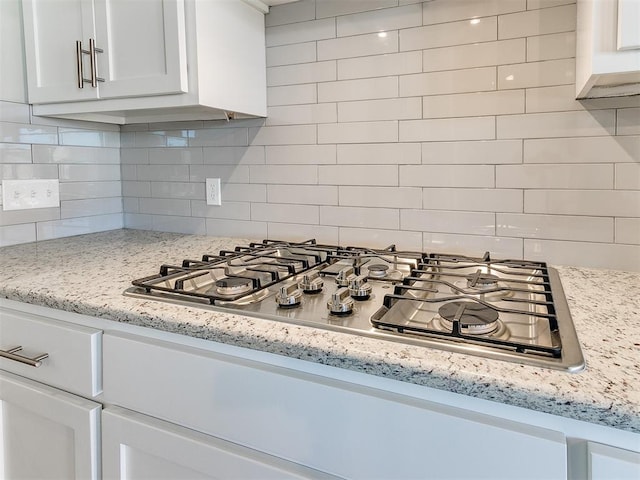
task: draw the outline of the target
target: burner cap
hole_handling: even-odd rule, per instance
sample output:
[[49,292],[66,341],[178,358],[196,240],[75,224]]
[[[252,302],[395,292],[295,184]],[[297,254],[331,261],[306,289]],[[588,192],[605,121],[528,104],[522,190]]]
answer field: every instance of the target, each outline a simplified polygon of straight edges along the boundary
[[499,277],[493,274],[481,273],[479,270],[474,273],[470,274],[466,276],[467,280],[467,286],[479,288],[495,286],[499,282]]
[[498,312],[494,309],[481,304],[469,301],[452,301],[441,306],[438,311],[439,315],[445,320],[452,323],[459,315],[460,326],[464,328],[468,329],[468,333],[487,333],[497,329]]
[[253,289],[251,279],[244,278],[240,277],[228,277],[216,281],[215,284],[217,292],[222,295],[234,295],[249,292]]
[[389,266],[385,264],[374,264],[369,266],[368,267],[368,271],[370,276],[375,277],[382,277],[386,276],[388,269],[389,271]]

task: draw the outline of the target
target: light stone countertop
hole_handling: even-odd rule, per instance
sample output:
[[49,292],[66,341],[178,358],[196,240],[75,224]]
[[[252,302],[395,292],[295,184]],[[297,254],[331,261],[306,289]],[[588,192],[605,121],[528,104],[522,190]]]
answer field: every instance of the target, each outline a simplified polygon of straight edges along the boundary
[[215,341],[357,371],[630,431],[640,433],[640,273],[557,266],[587,364],[587,370],[576,374],[521,365],[330,331],[155,301],[122,296],[133,279],[155,274],[162,263],[180,262],[185,258],[200,258],[204,253],[217,254],[219,250],[248,243],[247,239],[211,237],[132,230],[113,231],[0,248],[0,297]]

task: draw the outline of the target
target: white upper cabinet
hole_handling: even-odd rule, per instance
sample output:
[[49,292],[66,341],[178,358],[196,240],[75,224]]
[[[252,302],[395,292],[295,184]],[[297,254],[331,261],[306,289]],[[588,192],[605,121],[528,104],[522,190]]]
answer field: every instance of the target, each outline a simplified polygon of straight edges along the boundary
[[160,121],[228,118],[234,114],[253,116],[266,116],[266,87],[264,13],[245,0],[69,0],[23,0],[23,14],[29,103],[34,104],[33,115],[38,115],[122,124]]
[[640,0],[578,0],[576,72],[576,98],[589,98],[640,94]]

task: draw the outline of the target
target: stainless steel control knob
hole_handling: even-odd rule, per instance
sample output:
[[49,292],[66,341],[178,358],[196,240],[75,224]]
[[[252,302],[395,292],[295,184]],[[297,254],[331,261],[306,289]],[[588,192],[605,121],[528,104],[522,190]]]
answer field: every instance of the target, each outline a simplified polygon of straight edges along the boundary
[[328,308],[333,315],[347,315],[351,314],[353,309],[354,301],[350,296],[348,288],[341,288],[335,292],[327,303]]
[[324,285],[323,279],[319,276],[318,271],[314,271],[304,275],[298,286],[304,293],[309,294],[314,294],[319,293],[322,289]]
[[302,295],[302,291],[298,287],[296,284],[291,284],[286,286],[281,287],[277,294],[276,293],[275,299],[279,306],[283,308],[293,308],[299,306]]
[[336,282],[339,286],[343,287],[347,287],[352,279],[355,278],[355,273],[353,267],[346,267],[339,271],[336,277]]
[[351,297],[357,300],[366,300],[370,297],[372,289],[371,285],[367,281],[367,275],[361,275],[352,279],[349,283],[349,290]]

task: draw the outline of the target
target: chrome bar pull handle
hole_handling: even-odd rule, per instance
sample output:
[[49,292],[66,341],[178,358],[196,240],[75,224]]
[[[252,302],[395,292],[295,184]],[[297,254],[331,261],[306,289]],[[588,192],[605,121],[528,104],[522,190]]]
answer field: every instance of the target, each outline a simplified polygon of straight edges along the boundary
[[94,39],[90,38],[89,41],[90,69],[91,67],[91,87],[96,88],[98,82],[104,82],[104,78],[97,77],[97,53],[103,53],[103,49],[96,48]]
[[83,69],[82,54],[83,56],[82,42],[80,41],[76,41],[76,51],[77,73],[77,85],[79,89],[83,89],[85,80],[84,77]]
[[49,356],[47,353],[41,354],[31,358],[16,354],[16,352],[23,350],[21,346],[17,346],[6,350],[0,350],[0,357],[5,358],[25,364],[36,368],[41,366],[43,360]]

